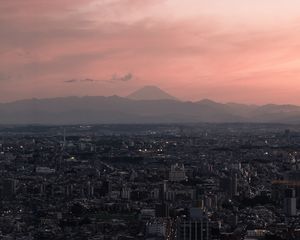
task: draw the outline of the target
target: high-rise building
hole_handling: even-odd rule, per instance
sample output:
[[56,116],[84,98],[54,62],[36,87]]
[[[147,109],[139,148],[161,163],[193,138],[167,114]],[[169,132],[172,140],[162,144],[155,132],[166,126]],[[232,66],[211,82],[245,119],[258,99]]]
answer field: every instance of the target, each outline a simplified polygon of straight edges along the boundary
[[178,182],[187,180],[187,178],[185,173],[184,164],[180,165],[176,163],[176,164],[171,166],[171,169],[169,173],[169,180],[174,182]]
[[284,207],[284,211],[287,216],[293,216],[297,215],[296,200],[295,194],[295,190],[293,189],[287,189],[285,190]]
[[233,173],[228,177],[222,178],[220,181],[220,189],[228,194],[231,198],[238,195],[238,178],[237,173]]
[[159,204],[156,204],[155,207],[155,211],[156,217],[164,218],[169,217],[169,205],[167,203],[163,202]]
[[164,180],[162,184],[160,186],[160,198],[163,202],[164,200],[165,202],[166,196],[168,185],[168,181],[166,180]]
[[86,185],[86,195],[88,198],[92,198],[94,195],[94,186],[93,185],[89,180]]
[[3,194],[3,198],[6,199],[10,199],[14,197],[16,193],[16,191],[17,181],[14,179],[4,179],[3,182],[3,187],[2,185],[3,192],[2,190]]
[[210,240],[211,238],[211,230],[210,223],[208,219],[204,213],[200,208],[190,208],[190,213],[188,218],[182,218],[178,220],[177,225],[177,240]]
[[128,199],[126,200],[130,199],[131,195],[131,188],[126,186],[126,185],[122,187],[121,194],[121,198],[124,199]]
[[158,218],[156,218],[156,219],[148,221],[146,224],[146,231],[147,235],[151,237],[151,236],[164,238],[166,236],[167,228],[167,223],[164,219]]

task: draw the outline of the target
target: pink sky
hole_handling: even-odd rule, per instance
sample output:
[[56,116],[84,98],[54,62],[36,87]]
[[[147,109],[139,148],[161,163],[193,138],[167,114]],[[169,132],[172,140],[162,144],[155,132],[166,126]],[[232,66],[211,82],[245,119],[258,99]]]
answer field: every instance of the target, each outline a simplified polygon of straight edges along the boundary
[[300,104],[300,0],[294,0],[177,0],[56,0],[52,1],[36,0],[9,0],[0,3],[0,102],[36,97],[38,98],[77,95],[116,95],[125,96],[143,85],[156,85],[182,100],[197,100],[208,98],[222,102],[234,102],[264,104],[269,103],[285,103]]

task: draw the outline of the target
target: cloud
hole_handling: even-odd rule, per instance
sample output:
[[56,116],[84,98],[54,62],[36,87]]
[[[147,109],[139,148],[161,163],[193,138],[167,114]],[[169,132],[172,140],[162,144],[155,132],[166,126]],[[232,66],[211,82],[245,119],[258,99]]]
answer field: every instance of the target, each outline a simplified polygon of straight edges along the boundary
[[[109,79],[99,80],[101,79],[86,78],[80,79],[72,78],[74,79],[65,80],[62,82],[67,83],[88,83],[103,82],[110,83],[123,82],[127,82],[133,79],[134,77],[132,73],[128,73],[122,76],[118,76],[117,74],[115,74]],[[1,79],[1,74],[0,76],[0,81]]]
[[133,75],[130,73],[128,73],[122,76],[117,76],[115,73],[109,81],[118,81],[125,82],[129,81],[133,79]]
[[75,83],[79,81],[76,79],[71,79],[69,80],[64,80],[64,83]]
[[97,80],[89,78],[87,78],[79,80],[82,82],[91,82],[89,83],[98,81],[100,80]]
[[67,83],[89,83],[101,81],[99,80],[89,78],[85,78],[83,79],[73,79],[65,80],[62,82]]

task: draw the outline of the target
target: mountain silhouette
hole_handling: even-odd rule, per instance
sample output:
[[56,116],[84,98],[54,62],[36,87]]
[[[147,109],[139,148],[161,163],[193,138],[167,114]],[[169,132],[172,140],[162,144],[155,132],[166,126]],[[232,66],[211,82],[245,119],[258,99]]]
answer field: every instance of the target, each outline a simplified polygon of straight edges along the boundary
[[172,100],[179,100],[166,92],[155,86],[145,86],[140,89],[137,90],[128,96],[127,97],[127,98],[135,100],[167,100],[165,99]]
[[[44,99],[32,99],[0,104],[0,124],[102,124],[123,124],[138,123],[142,124],[147,123],[194,123],[198,122],[219,123],[246,122],[251,123],[291,123],[296,124],[300,123],[300,107],[293,105],[280,105],[270,104],[261,106],[232,103],[225,104],[216,102],[206,99],[195,102],[174,100],[172,96],[155,87],[145,87],[127,97],[111,96],[107,97],[101,96],[73,97],[67,97]],[[146,93],[150,95],[141,95],[141,93]]]

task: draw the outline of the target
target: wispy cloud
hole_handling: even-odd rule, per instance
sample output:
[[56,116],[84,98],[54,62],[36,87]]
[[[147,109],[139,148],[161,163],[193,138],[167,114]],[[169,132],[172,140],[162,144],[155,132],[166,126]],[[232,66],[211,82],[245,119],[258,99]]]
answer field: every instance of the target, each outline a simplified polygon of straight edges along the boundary
[[[107,79],[100,79],[86,78],[80,79],[72,78],[74,79],[65,80],[62,82],[67,83],[88,83],[103,82],[110,83],[123,82],[127,82],[133,79],[134,77],[135,76],[131,73],[128,73],[124,75],[120,75],[114,74],[111,78]],[[0,81],[1,79],[1,74],[0,76]]]
[[75,83],[79,81],[76,79],[71,79],[69,80],[64,80],[65,83]]
[[93,79],[89,78],[86,78],[82,79],[72,79],[62,81],[65,83],[88,83],[99,82],[100,80]]
[[88,82],[86,83],[90,82],[88,83],[99,81],[94,79],[88,78],[83,79],[79,80],[82,82]]

